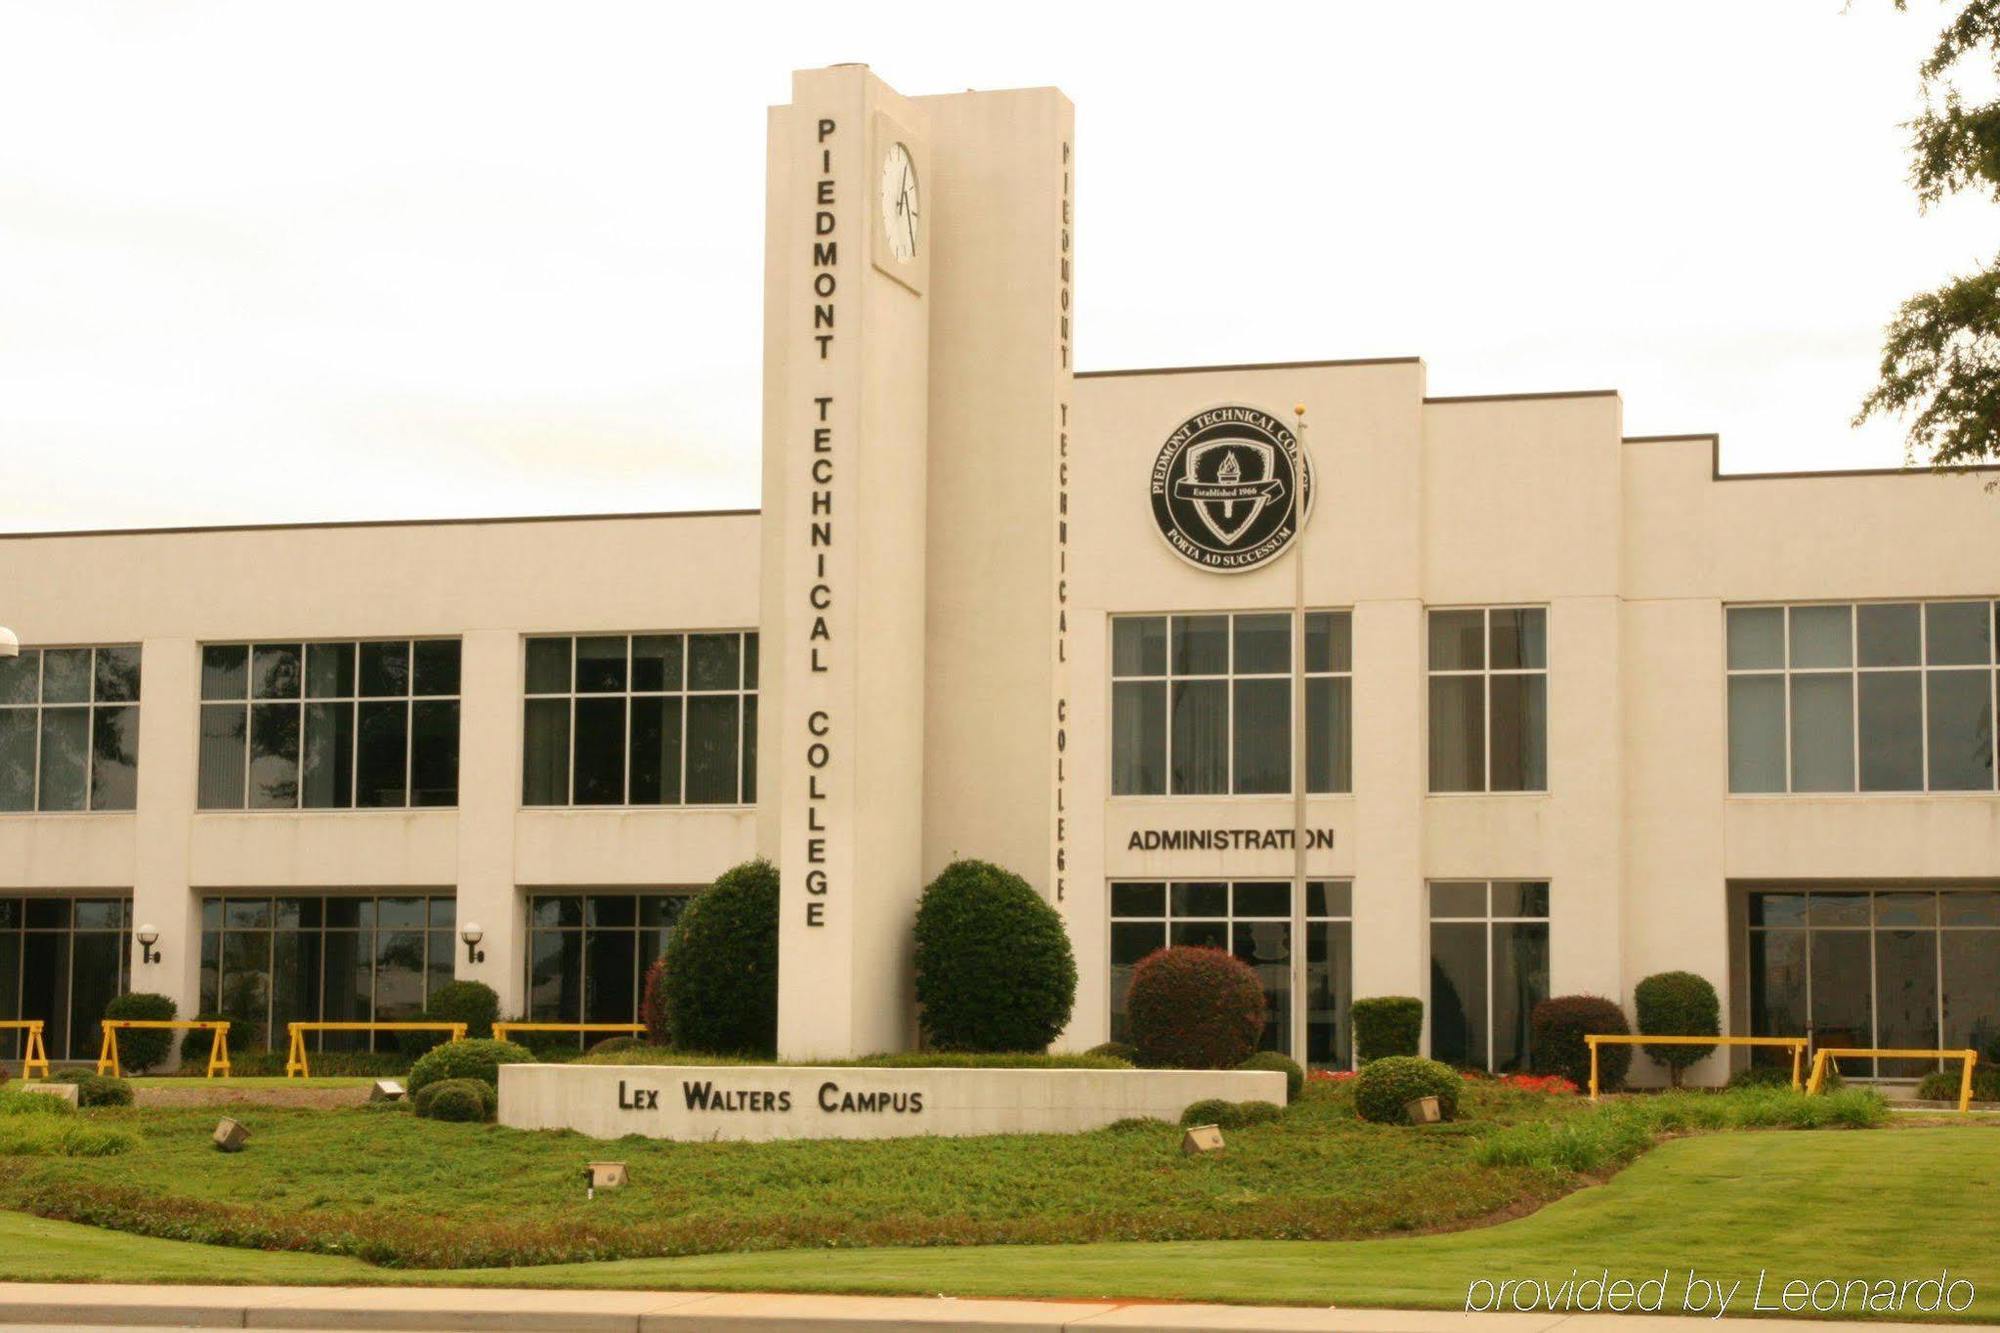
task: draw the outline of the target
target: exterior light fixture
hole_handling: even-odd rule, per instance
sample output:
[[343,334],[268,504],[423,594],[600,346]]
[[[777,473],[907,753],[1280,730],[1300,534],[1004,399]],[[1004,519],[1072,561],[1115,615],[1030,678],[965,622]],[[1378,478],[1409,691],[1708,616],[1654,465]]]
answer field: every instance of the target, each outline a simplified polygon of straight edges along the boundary
[[160,937],[160,933],[156,926],[149,923],[141,926],[135,935],[142,948],[142,963],[147,965],[158,964],[161,960],[161,955],[154,947]]
[[0,659],[18,657],[20,644],[16,633],[4,626],[0,626]]
[[485,952],[476,948],[483,938],[483,930],[475,923],[467,923],[461,932],[461,938],[467,948],[468,962],[472,964],[484,963]]

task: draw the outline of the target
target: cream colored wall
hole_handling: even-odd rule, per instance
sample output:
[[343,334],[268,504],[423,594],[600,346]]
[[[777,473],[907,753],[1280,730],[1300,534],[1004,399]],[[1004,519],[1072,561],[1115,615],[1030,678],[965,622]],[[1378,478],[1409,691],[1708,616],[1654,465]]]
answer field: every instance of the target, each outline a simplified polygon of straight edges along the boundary
[[[459,974],[493,984],[510,1011],[523,1003],[523,886],[702,883],[755,848],[751,811],[670,809],[522,811],[520,800],[523,635],[755,627],[757,616],[756,514],[453,524],[424,524],[0,538],[0,579],[7,622],[29,646],[139,642],[143,645],[138,804],[134,813],[0,816],[0,886],[28,890],[133,892],[136,921],[161,927],[160,964],[134,964],[133,987],[167,992],[191,1013],[198,984],[199,898],[209,892],[412,888],[459,893],[459,919],[484,927],[485,964],[458,963]],[[456,810],[198,812],[195,808],[200,643],[408,635],[462,638],[460,801]]]

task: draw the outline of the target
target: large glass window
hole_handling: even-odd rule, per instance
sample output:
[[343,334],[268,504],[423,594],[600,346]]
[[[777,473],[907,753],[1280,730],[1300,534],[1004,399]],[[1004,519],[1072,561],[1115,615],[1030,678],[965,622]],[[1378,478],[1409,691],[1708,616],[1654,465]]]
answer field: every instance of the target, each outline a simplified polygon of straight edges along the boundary
[[1429,790],[1434,793],[1547,790],[1547,641],[1545,609],[1520,607],[1430,611],[1428,619],[1429,661]]
[[[129,986],[130,898],[67,898],[0,896],[0,1019],[42,1019],[45,1044],[51,1060],[96,1059],[101,1038],[98,1024],[106,1004]],[[19,1060],[23,1036],[16,1030],[0,1030],[0,1059]]]
[[141,649],[129,646],[24,649],[14,658],[0,658],[0,812],[115,811],[135,808]]
[[[232,1021],[232,1038],[269,1049],[286,1050],[290,1021],[412,1021],[421,1013],[431,992],[452,980],[457,939],[454,896],[400,894],[395,896],[215,897],[204,899],[200,989],[202,1013],[218,1013]],[[308,1033],[310,1050],[397,1050],[396,1033]]]
[[203,645],[202,662],[198,803],[202,809],[335,809],[457,805],[458,794],[460,642],[453,639]]
[[[1111,883],[1110,959],[1111,1027],[1113,1040],[1128,1040],[1127,997],[1133,967],[1146,956],[1169,945],[1211,947],[1228,951],[1256,970],[1267,996],[1267,1020],[1259,1046],[1297,1056],[1316,1066],[1349,1068],[1352,983],[1351,889],[1348,881],[1307,881],[1305,911],[1306,949],[1293,948],[1291,910],[1293,883],[1287,880],[1249,881],[1140,881]],[[1292,997],[1295,987],[1304,987],[1306,1020],[1303,1049],[1296,1051],[1292,1035]]]
[[1984,600],[1732,607],[1727,610],[1729,788],[1732,793],[1987,791],[1995,790],[1995,624],[2000,604]]
[[[2000,1035],[2000,889],[1980,887],[1865,889],[1829,885],[1823,888],[1756,891],[1749,894],[1747,949],[1752,1034],[1811,1037],[1816,1046],[1989,1050]],[[1876,1060],[1842,1060],[1844,1073],[1864,1077],[1915,1078],[1937,1067],[1938,1061],[1895,1059]]]
[[[529,903],[529,943],[527,969],[530,1020],[572,1023],[631,1023],[641,1021],[641,982],[655,959],[663,952],[695,889],[530,896]],[[589,1044],[580,1033],[578,1044]]]
[[[1112,787],[1115,795],[1267,794],[1292,792],[1292,614],[1285,612],[1117,617],[1112,622]],[[1352,709],[1351,618],[1345,611],[1314,611],[1305,616],[1306,776],[1310,792],[1351,791]]]
[[1549,885],[1541,881],[1442,881],[1430,883],[1431,994],[1429,1003],[1432,1058],[1458,1066],[1504,1072],[1528,1068],[1531,1055],[1531,1014],[1535,1005],[1549,996]]
[[736,805],[756,802],[758,635],[753,632],[723,632],[530,638],[526,644],[523,805]]

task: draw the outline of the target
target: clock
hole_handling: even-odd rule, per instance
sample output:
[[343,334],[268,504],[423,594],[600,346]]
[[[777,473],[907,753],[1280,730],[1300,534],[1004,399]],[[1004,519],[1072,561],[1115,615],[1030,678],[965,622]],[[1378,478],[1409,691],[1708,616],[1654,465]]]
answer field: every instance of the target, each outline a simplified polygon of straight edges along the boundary
[[901,263],[908,263],[917,256],[921,211],[918,179],[915,164],[906,145],[895,141],[884,154],[880,190],[880,206],[885,239],[894,258]]

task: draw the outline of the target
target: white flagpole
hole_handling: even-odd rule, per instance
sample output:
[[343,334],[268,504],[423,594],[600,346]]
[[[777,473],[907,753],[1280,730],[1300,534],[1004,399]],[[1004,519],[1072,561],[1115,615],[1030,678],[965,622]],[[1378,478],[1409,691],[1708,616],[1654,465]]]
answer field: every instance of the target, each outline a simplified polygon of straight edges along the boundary
[[1294,800],[1294,859],[1291,910],[1291,954],[1294,983],[1290,999],[1293,1056],[1303,1065],[1309,1053],[1306,1030],[1307,998],[1307,968],[1298,964],[1309,957],[1306,937],[1307,815],[1307,718],[1304,669],[1306,584],[1305,521],[1310,492],[1300,485],[1307,473],[1305,403],[1295,405],[1297,462],[1294,472],[1297,485],[1293,569],[1294,575],[1292,627],[1292,694],[1293,704],[1292,765]]

